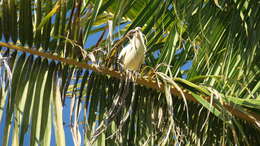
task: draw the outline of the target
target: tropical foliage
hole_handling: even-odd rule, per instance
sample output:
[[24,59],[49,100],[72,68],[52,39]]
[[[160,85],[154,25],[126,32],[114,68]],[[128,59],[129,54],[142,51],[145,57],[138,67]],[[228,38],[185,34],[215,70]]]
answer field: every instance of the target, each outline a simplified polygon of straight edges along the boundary
[[[27,139],[25,135],[29,135],[30,145],[50,145],[52,129],[54,127],[55,142],[60,146],[65,145],[65,138],[62,114],[68,114],[70,118],[70,125],[74,144],[97,145],[213,145],[260,145],[260,80],[260,3],[255,0],[228,0],[224,1],[208,0],[84,0],[0,0],[0,31],[1,61],[0,120],[4,125],[2,145],[23,145]],[[127,81],[124,71],[120,70],[117,61],[117,54],[128,41],[127,33],[137,27],[141,27],[146,39],[147,49],[145,63],[134,82]],[[70,107],[70,113],[61,113],[64,106]],[[64,104],[67,99],[71,100],[70,105]]]

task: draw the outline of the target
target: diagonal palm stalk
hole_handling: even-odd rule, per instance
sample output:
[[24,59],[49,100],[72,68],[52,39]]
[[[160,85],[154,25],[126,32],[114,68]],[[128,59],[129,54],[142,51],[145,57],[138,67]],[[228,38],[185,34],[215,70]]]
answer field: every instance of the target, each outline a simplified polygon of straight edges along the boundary
[[[124,73],[117,70],[117,54],[127,42],[127,33],[139,26],[147,37],[147,50],[145,64],[136,82],[136,88],[129,87],[124,107],[116,114],[111,123],[93,142],[97,145],[171,145],[176,144],[187,145],[259,145],[260,113],[259,88],[260,84],[259,53],[260,43],[259,2],[251,0],[245,1],[192,1],[186,0],[180,1],[164,0],[123,0],[59,0],[55,1],[13,0],[1,0],[0,5],[0,37],[1,55],[8,58],[8,65],[12,72],[12,81],[7,78],[8,72],[6,63],[0,67],[1,82],[0,111],[0,122],[5,124],[0,125],[4,136],[0,140],[3,145],[9,145],[9,138],[13,145],[26,145],[28,140],[33,145],[39,144],[50,145],[53,125],[56,144],[65,146],[66,125],[70,125],[75,145],[85,144],[89,145],[92,137],[97,132],[97,128],[114,106],[118,91],[125,92],[120,87],[120,79],[124,79]],[[70,99],[70,113],[62,113],[70,117],[71,121],[65,125],[61,115],[63,108],[67,108],[68,99]],[[24,137],[28,132],[29,138]],[[94,37],[96,42],[92,43]]]

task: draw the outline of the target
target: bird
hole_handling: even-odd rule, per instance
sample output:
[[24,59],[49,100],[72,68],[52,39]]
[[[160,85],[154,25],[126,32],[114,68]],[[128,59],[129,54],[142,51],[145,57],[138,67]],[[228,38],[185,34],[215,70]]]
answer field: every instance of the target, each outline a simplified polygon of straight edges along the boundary
[[134,71],[138,71],[143,63],[144,63],[145,59],[146,46],[145,44],[144,35],[141,30],[141,27],[136,27],[133,31],[132,36],[133,34],[133,37],[128,39],[130,40],[129,42],[122,50],[119,54],[118,59],[119,57],[120,62],[125,70]]
[[[113,104],[106,115],[107,115],[106,120],[102,121],[92,137],[92,142],[96,140],[96,139],[112,122],[118,114],[121,110],[122,112],[122,107],[125,106],[126,99],[129,92],[129,88],[131,80],[133,83],[133,87],[132,100],[134,99],[135,95],[135,80],[133,76],[131,75],[137,75],[138,71],[139,71],[142,64],[144,63],[145,59],[146,46],[145,44],[144,35],[141,30],[141,27],[136,27],[135,29],[131,30],[127,33],[127,37],[129,37],[129,42],[122,50],[119,54],[118,57],[119,63],[123,68],[126,72],[125,79],[121,79],[117,93],[113,100]],[[124,119],[120,121],[120,125],[119,125],[122,129],[123,124],[129,117],[131,113],[133,107],[132,103],[127,112],[124,116]]]

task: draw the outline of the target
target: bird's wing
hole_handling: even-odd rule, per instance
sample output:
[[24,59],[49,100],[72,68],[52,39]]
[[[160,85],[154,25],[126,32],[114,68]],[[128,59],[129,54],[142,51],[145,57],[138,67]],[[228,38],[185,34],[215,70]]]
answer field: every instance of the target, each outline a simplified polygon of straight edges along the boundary
[[118,57],[120,59],[122,59],[131,48],[132,46],[129,44],[123,48]]

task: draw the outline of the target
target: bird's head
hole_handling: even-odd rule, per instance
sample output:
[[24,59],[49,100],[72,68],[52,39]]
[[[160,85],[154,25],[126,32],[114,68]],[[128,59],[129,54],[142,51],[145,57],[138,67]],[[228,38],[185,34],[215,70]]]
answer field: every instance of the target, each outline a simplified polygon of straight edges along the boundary
[[136,26],[135,31],[141,31],[142,30],[141,27],[137,27]]
[[136,28],[129,31],[127,35],[130,37],[137,36],[137,33],[141,32],[141,27],[136,27]]
[[133,37],[137,39],[142,42],[143,45],[145,45],[145,36],[142,32],[142,28],[140,27],[136,27],[134,30]]

